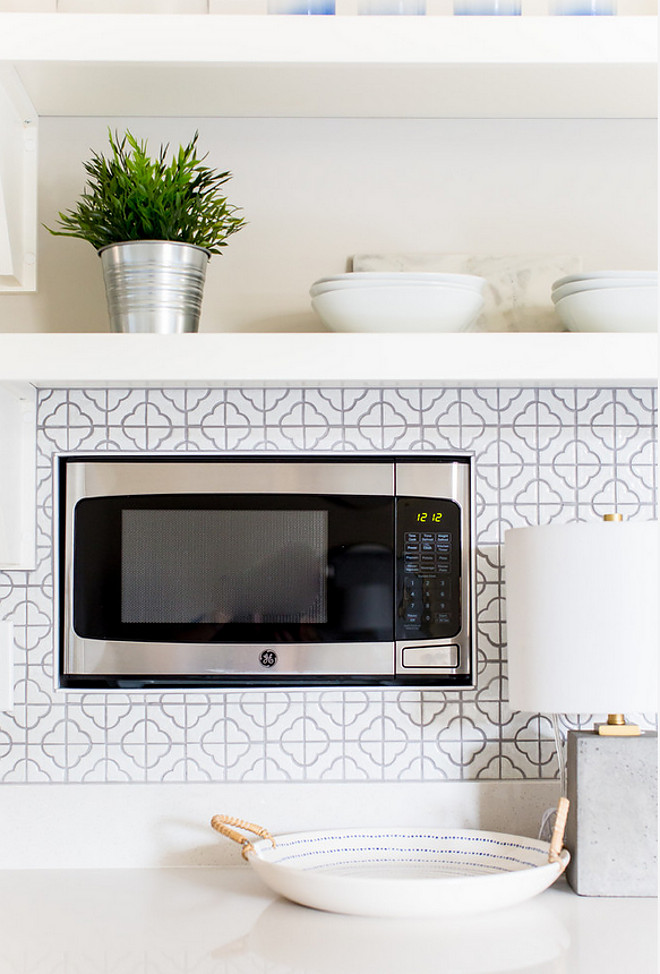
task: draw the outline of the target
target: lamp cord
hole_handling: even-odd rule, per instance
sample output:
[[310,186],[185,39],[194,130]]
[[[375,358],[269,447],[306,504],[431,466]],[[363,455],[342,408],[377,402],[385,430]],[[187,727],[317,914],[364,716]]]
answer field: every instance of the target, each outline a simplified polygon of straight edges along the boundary
[[561,796],[566,796],[566,762],[564,740],[561,733],[558,716],[555,712],[551,716],[553,729],[558,763],[559,767],[560,789]]
[[[553,730],[557,759],[559,768],[560,790],[560,796],[566,797],[566,763],[564,741],[560,728],[557,714],[552,714],[551,719]],[[550,841],[556,816],[556,808],[547,808],[543,814],[539,831],[539,839],[546,841]]]

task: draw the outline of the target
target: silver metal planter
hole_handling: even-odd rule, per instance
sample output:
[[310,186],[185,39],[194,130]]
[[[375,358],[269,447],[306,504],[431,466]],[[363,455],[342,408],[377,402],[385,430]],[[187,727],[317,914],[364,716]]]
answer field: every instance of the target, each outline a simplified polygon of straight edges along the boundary
[[206,250],[193,244],[155,240],[114,243],[100,249],[99,254],[102,262],[111,332],[171,334],[198,331],[206,269],[211,254]]

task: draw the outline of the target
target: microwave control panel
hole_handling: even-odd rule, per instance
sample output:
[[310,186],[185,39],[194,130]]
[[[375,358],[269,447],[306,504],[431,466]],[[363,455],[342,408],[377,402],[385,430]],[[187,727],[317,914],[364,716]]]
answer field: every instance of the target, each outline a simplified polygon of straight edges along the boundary
[[443,639],[455,636],[461,629],[461,563],[460,508],[455,502],[448,500],[430,502],[426,499],[400,498],[397,507],[397,552],[399,587],[397,602],[397,640]]

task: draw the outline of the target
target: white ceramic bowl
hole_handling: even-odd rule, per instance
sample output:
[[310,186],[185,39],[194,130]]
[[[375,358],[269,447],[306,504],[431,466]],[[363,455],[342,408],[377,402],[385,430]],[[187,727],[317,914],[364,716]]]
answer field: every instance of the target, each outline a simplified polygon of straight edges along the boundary
[[475,275],[459,273],[429,272],[352,272],[345,274],[323,277],[314,282],[312,286],[334,282],[348,282],[363,285],[369,283],[392,283],[396,284],[413,281],[422,281],[445,284],[460,284],[473,286],[483,289],[485,282],[485,278]]
[[561,320],[569,330],[581,332],[652,332],[657,330],[657,286],[647,287],[625,287],[583,291],[569,294],[557,301],[555,308]]
[[594,271],[579,274],[564,276],[553,283],[552,288],[553,290],[561,286],[575,282],[590,281],[619,280],[624,281],[657,281],[658,275],[657,271]]
[[330,282],[311,285],[309,293],[311,297],[331,291],[378,289],[384,287],[413,288],[417,289],[436,288],[441,287],[445,288],[450,287],[462,290],[468,290],[478,294],[482,294],[482,287],[471,284],[427,281],[382,281],[364,282],[342,281]]
[[441,286],[418,288],[392,285],[381,287],[330,291],[319,294],[312,299],[312,306],[326,326],[332,330],[344,332],[454,332],[466,330],[476,319],[483,307],[483,297],[478,291],[462,287]]
[[551,295],[552,299],[555,303],[564,297],[569,294],[592,290],[607,290],[617,288],[635,288],[640,287],[645,288],[657,286],[653,280],[639,279],[628,280],[622,279],[614,279],[610,280],[601,280],[572,282],[553,289]]

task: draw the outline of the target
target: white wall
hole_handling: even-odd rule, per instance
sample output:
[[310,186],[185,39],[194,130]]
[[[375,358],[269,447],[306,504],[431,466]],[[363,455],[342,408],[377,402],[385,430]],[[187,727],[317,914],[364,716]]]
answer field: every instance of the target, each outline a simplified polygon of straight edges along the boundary
[[266,827],[275,835],[291,831],[338,828],[388,827],[475,828],[537,837],[544,809],[555,807],[560,793],[556,782],[510,782],[410,783],[403,787],[384,783],[298,784],[199,784],[116,787],[104,785],[50,786],[45,794],[40,785],[28,785],[3,792],[3,828],[0,832],[0,869],[142,868],[235,865],[241,862],[238,846],[218,836],[209,826],[213,814],[222,813],[243,818]]
[[[321,330],[309,306],[308,287],[317,277],[346,270],[346,259],[356,252],[405,252],[580,255],[586,268],[654,268],[656,264],[656,124],[651,120],[150,119],[46,118],[40,120],[40,221],[54,225],[58,211],[73,205],[84,183],[83,160],[107,146],[107,128],[130,128],[155,150],[162,141],[177,145],[199,128],[201,145],[209,151],[209,164],[235,173],[226,190],[230,201],[241,205],[249,225],[230,241],[225,254],[210,261],[201,330]],[[39,234],[38,293],[3,296],[0,305],[0,331],[106,331],[107,325],[100,262],[85,242],[52,237],[42,227]]]

